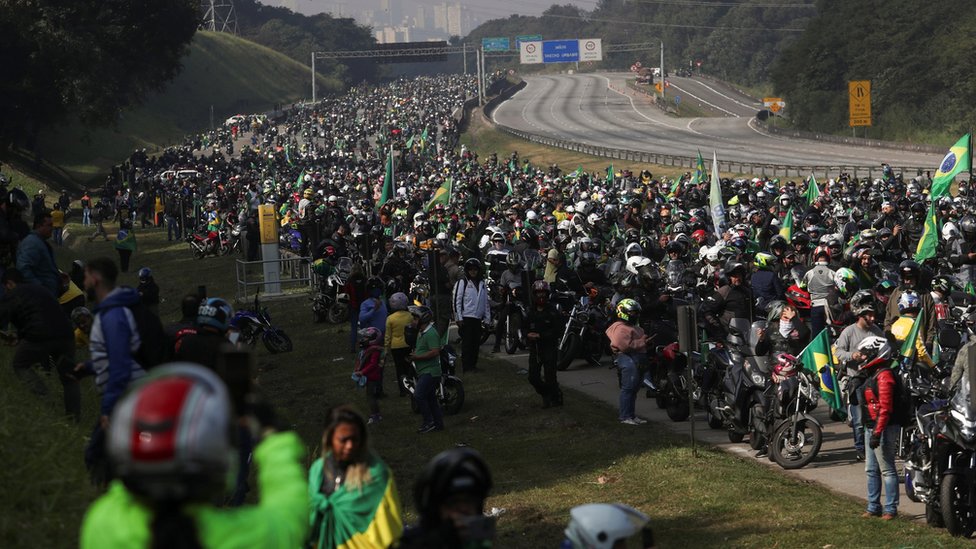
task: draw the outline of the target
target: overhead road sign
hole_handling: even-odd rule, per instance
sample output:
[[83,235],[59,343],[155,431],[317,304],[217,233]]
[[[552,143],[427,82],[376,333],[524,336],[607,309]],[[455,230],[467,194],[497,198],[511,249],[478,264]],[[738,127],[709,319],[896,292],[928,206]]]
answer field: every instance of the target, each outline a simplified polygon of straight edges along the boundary
[[482,38],[482,49],[486,52],[506,52],[510,50],[510,41],[508,37],[496,37],[492,38]]
[[550,40],[542,42],[542,58],[544,63],[565,62],[574,62],[579,61],[579,40]]
[[871,84],[869,80],[849,81],[849,124],[852,127],[865,126],[872,126],[871,99]]
[[526,41],[520,43],[520,64],[536,64],[543,63],[543,57],[542,53],[543,41]]
[[602,39],[583,39],[579,41],[579,49],[580,61],[602,61]]
[[602,39],[582,39],[578,40],[521,41],[519,43],[520,62],[524,64],[590,61],[602,61]]
[[530,35],[520,35],[515,37],[516,45],[516,50],[521,50],[521,42],[530,42],[535,41],[539,42],[543,41],[542,35],[536,34]]

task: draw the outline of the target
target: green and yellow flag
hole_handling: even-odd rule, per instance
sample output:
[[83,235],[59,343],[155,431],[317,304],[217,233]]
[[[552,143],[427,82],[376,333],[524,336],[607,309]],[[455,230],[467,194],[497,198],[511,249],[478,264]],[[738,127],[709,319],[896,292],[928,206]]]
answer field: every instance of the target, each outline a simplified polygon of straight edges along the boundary
[[[369,478],[360,489],[349,488],[345,482],[327,497],[318,490],[310,491],[312,538],[318,547],[334,547],[338,549],[352,549],[389,546],[401,536],[403,529],[402,513],[395,482],[390,470],[378,457],[369,456]],[[320,487],[324,471],[323,461],[322,457],[313,463],[309,472],[311,486]],[[343,520],[334,520],[339,515]]]
[[295,190],[299,190],[302,188],[304,181],[305,172],[306,171],[302,170],[295,182],[294,186]]
[[924,323],[925,309],[920,307],[919,313],[912,326],[908,334],[903,342],[898,357],[892,363],[891,368],[897,368],[902,360],[910,362],[915,357],[916,349],[916,341],[918,340],[920,328]]
[[937,253],[938,237],[939,232],[936,211],[936,204],[934,200],[930,204],[929,210],[924,223],[924,231],[922,236],[918,243],[915,256],[915,261],[921,263],[927,259],[935,257]]
[[811,174],[806,194],[806,200],[808,206],[812,204],[821,194],[818,187],[817,181],[814,175]]
[[820,393],[825,402],[842,416],[846,417],[846,411],[841,398],[840,391],[833,369],[833,361],[828,332],[825,327],[800,354],[799,359],[804,369],[816,375],[819,382]]
[[437,204],[442,204],[446,206],[448,205],[451,197],[453,180],[451,178],[447,178],[443,184],[436,190],[434,195],[425,207],[425,210],[429,210]]
[[392,148],[391,147],[388,155],[381,197],[377,206],[382,206],[393,197],[395,190],[393,186],[394,170],[394,162]]
[[786,239],[787,242],[790,242],[792,238],[793,228],[793,207],[791,206],[787,212],[785,217],[783,223],[782,227],[780,228],[779,235]]
[[607,170],[606,181],[607,184],[612,184],[614,180],[614,171],[613,164],[610,164],[610,165]]
[[965,170],[971,170],[971,134],[966,134],[959,139],[950,149],[943,159],[934,177],[930,195],[933,202],[938,198],[948,194],[951,183],[957,174]]
[[514,194],[514,190],[511,182],[511,178],[509,176],[505,176],[504,180],[506,184],[507,188],[507,192],[504,196],[509,196]]
[[426,127],[425,127],[421,135],[420,140],[420,146],[422,151],[426,149],[426,145],[428,140],[428,131]]

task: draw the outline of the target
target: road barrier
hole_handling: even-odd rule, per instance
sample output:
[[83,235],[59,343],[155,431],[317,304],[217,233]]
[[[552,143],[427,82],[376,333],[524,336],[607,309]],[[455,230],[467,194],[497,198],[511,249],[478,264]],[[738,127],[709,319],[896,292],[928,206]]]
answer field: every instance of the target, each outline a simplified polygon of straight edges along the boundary
[[[487,123],[508,134],[530,142],[598,157],[648,164],[695,169],[697,157],[674,155],[654,152],[604,147],[546,136],[520,130],[495,123],[490,115],[499,105],[525,86],[523,82],[505,90],[486,104],[483,110],[483,115]],[[845,174],[858,178],[873,178],[881,176],[883,169],[882,165],[872,166],[838,165],[797,165],[727,161],[719,160],[719,172],[777,178],[806,177],[812,174],[819,178],[827,179]],[[890,166],[894,173],[900,173],[907,178],[924,175],[926,171],[933,172],[933,167],[901,166]],[[908,150],[928,151],[922,148]]]

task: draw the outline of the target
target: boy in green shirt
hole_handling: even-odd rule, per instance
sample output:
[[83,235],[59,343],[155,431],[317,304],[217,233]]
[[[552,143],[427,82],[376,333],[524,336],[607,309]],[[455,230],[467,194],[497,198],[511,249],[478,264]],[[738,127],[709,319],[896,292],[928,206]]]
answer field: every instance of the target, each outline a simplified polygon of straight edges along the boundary
[[423,418],[423,422],[417,433],[426,433],[444,430],[443,417],[436,393],[436,388],[441,376],[440,357],[441,338],[433,326],[433,316],[431,311],[427,306],[410,307],[410,311],[417,330],[417,337],[414,350],[408,357],[413,361],[417,375],[414,396]]

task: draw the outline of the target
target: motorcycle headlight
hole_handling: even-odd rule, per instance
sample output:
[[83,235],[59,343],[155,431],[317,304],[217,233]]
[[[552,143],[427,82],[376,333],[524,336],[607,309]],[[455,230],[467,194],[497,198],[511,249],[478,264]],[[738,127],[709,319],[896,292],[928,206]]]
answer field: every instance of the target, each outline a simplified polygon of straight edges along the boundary
[[589,314],[584,312],[583,313],[579,313],[578,316],[579,321],[585,323],[589,321]]
[[761,373],[756,372],[752,373],[751,378],[754,384],[759,385],[763,385],[764,383],[764,377]]

